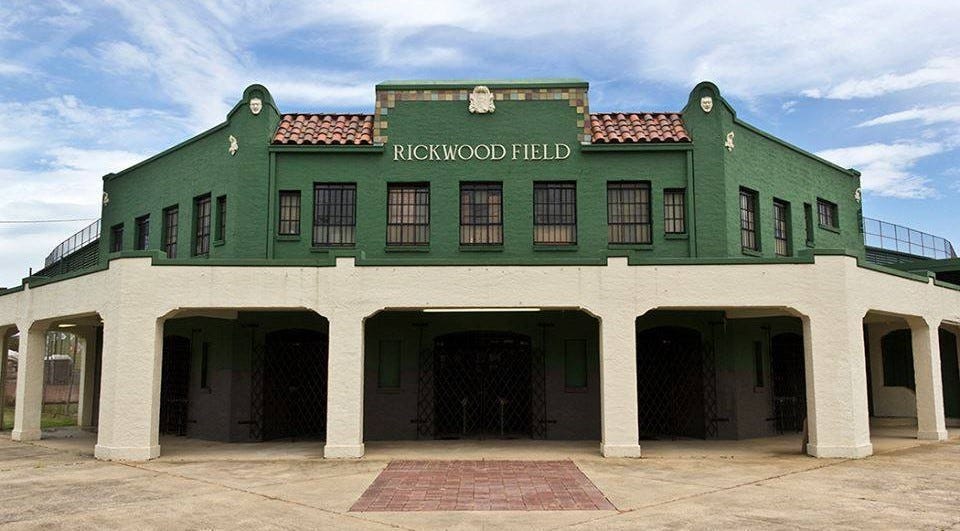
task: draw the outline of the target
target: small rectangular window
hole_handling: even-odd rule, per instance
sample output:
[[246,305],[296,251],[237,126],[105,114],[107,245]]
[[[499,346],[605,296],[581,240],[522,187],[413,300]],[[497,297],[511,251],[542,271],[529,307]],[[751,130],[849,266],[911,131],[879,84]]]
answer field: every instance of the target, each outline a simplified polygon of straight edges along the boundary
[[195,229],[194,252],[194,256],[202,256],[209,253],[211,230],[211,196],[208,194],[194,199],[194,219]]
[[460,183],[460,245],[499,245],[503,243],[503,216],[502,183]]
[[337,184],[318,183],[314,184],[314,213],[313,246],[347,246],[354,245],[356,241],[356,184],[350,183]]
[[110,236],[110,252],[118,252],[122,251],[123,245],[123,224],[118,224],[111,227]]
[[207,342],[203,342],[201,351],[200,384],[201,389],[209,389],[208,375],[209,369],[209,350],[210,344]]
[[300,234],[301,206],[301,196],[300,191],[279,191],[279,219],[278,234],[286,236],[295,236]]
[[806,229],[806,244],[812,246],[814,243],[814,226],[812,205],[809,203],[804,203],[805,231]]
[[760,249],[757,228],[757,192],[743,188],[741,188],[739,193],[741,232],[741,245],[744,250],[759,251]]
[[134,246],[135,250],[146,250],[149,246],[149,215],[145,215],[135,219],[135,244]]
[[635,182],[607,182],[608,231],[608,242],[615,244],[647,244],[652,243],[652,234],[650,188],[650,182],[633,181]]
[[755,380],[755,388],[761,388],[765,386],[763,348],[763,343],[759,341],[754,341],[754,358]]
[[172,206],[165,209],[163,215],[163,249],[167,257],[172,259],[177,257],[177,250],[179,223],[178,206]]
[[429,183],[394,183],[388,185],[387,216],[387,236],[386,240],[388,245],[424,245],[429,244],[430,230],[430,194]]
[[575,340],[565,340],[564,376],[565,380],[565,390],[570,391],[577,391],[586,389],[588,384],[587,372],[587,354],[586,341],[577,339]]
[[774,212],[775,254],[779,256],[790,256],[789,233],[789,225],[790,213],[789,204],[775,199],[773,204]]
[[686,233],[685,218],[685,189],[666,189],[664,192],[664,229],[666,234],[682,234]]
[[401,342],[398,340],[381,340],[379,344],[378,385],[378,389],[399,389],[401,385]]
[[227,200],[226,196],[218,196],[216,204],[217,228],[215,238],[217,241],[221,242],[225,241],[226,227],[226,216]]
[[819,223],[820,225],[832,228],[839,228],[837,206],[837,204],[818,198],[817,203]]
[[576,182],[534,182],[534,243],[550,245],[573,245],[577,243]]

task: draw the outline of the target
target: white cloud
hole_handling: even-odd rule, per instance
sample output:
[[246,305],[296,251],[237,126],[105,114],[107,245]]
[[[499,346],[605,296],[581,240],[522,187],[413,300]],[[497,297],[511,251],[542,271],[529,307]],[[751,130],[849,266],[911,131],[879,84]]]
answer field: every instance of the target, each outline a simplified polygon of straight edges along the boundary
[[941,83],[955,84],[960,83],[960,59],[953,57],[939,57],[931,60],[921,68],[902,74],[887,73],[877,76],[865,78],[847,80],[826,89],[809,89],[802,92],[806,97],[817,98],[839,99],[844,100],[858,98],[870,98],[879,96],[889,93],[913,89]]
[[129,71],[143,73],[148,73],[151,63],[149,55],[142,49],[128,42],[122,41],[114,41],[101,43],[96,46],[99,61],[103,68],[110,70],[115,70],[120,72]]
[[937,143],[912,143],[903,142],[890,144],[879,143],[820,151],[817,155],[845,167],[857,168],[862,174],[862,185],[864,190],[882,196],[901,198],[923,198],[936,197],[937,193],[928,178],[912,173],[911,169],[920,159],[943,152],[946,147]]
[[919,107],[907,110],[886,114],[863,122],[857,125],[857,127],[865,127],[911,121],[916,120],[926,125],[938,123],[955,122],[960,122],[960,105],[946,105],[948,106],[926,107]]

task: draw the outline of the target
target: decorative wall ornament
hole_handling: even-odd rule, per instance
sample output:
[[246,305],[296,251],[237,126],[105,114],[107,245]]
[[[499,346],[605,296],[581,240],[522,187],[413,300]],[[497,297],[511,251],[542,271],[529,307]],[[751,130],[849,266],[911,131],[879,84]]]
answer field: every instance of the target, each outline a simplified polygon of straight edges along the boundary
[[228,150],[231,156],[235,155],[239,149],[238,142],[237,138],[232,135],[230,135],[228,139],[230,144]]
[[469,96],[469,112],[479,114],[493,113],[496,109],[494,101],[494,96],[486,86],[476,86]]
[[724,145],[728,151],[733,151],[734,147],[735,147],[734,142],[734,138],[735,134],[732,130],[731,132],[727,133],[726,138]]
[[700,99],[700,106],[702,110],[706,113],[710,113],[713,107],[713,100],[711,96],[705,96]]
[[110,200],[109,195],[107,192],[103,192],[102,197],[102,202],[103,206],[109,205],[108,204]]
[[257,115],[261,112],[262,108],[262,100],[259,98],[251,98],[249,102],[249,106],[250,110],[253,115]]
[[862,202],[862,188],[857,188],[854,193],[854,197],[857,202],[860,203]]

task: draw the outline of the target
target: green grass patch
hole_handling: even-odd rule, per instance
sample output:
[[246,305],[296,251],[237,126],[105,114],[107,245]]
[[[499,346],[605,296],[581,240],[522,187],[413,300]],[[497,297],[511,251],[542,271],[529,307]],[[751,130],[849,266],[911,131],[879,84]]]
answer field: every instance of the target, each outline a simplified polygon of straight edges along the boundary
[[[48,404],[44,406],[41,418],[41,429],[75,426],[77,424],[76,413],[76,404],[71,404],[66,413],[63,404]],[[5,430],[12,430],[14,421],[14,409],[12,406],[4,407],[3,425],[0,429]]]

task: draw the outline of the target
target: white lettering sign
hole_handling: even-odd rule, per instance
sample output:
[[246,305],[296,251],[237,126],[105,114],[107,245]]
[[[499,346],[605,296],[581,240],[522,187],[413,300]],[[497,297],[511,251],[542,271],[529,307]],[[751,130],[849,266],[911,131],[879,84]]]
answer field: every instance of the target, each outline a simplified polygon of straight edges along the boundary
[[492,144],[394,144],[393,149],[393,161],[500,161],[504,160],[521,161],[558,161],[567,159],[571,154],[571,149],[569,145],[560,143],[552,144]]

